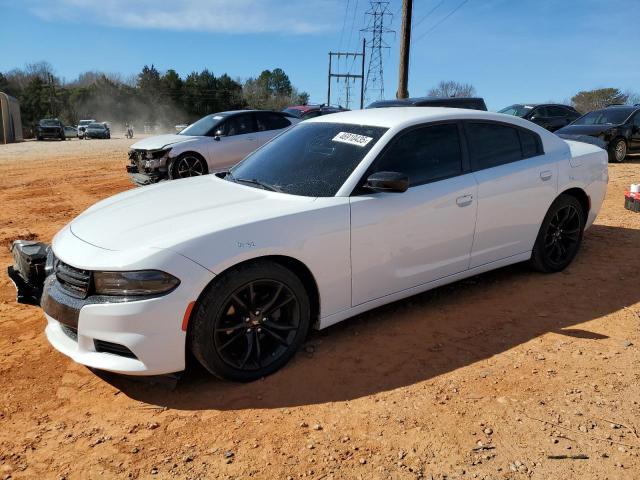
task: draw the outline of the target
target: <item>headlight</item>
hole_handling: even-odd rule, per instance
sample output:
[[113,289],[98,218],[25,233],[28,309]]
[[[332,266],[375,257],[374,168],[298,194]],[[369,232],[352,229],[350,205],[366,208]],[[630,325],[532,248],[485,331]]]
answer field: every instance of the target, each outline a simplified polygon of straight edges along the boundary
[[147,151],[146,154],[145,158],[148,159],[159,159],[165,156],[172,149],[170,148],[165,148],[167,149],[157,150]]
[[143,271],[117,272],[94,272],[94,282],[96,294],[103,295],[120,295],[129,296],[152,295],[166,293],[178,286],[180,282],[177,278],[165,272],[154,270],[145,270]]
[[51,246],[47,247],[47,254],[45,266],[45,277],[47,277],[52,274],[55,270],[55,266],[56,258],[51,247],[49,247]]

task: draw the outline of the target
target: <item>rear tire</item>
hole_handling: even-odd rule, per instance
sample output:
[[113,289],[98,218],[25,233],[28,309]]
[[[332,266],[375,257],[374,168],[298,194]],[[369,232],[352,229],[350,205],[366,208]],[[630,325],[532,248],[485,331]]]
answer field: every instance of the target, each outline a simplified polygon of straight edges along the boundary
[[218,277],[201,297],[192,316],[188,336],[190,348],[195,357],[209,372],[222,379],[244,382],[253,381],[273,373],[285,365],[294,355],[306,338],[310,326],[311,314],[309,297],[301,280],[292,272],[280,264],[269,261],[257,261],[236,268]]
[[549,273],[562,271],[573,261],[579,249],[583,235],[586,215],[579,201],[573,196],[562,194],[553,202],[543,221],[534,245],[530,262],[533,268],[539,271]]
[[609,161],[613,163],[622,163],[626,157],[627,151],[627,146],[626,141],[622,138],[616,138],[609,146],[608,151]]

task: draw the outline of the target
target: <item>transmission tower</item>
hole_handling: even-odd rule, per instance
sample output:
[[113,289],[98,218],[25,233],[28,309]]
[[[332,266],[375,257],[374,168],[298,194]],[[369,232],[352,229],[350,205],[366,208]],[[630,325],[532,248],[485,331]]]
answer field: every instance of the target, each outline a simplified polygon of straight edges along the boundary
[[384,99],[384,73],[382,55],[382,49],[389,49],[389,46],[383,37],[387,34],[396,32],[386,26],[391,22],[393,15],[388,8],[390,1],[370,1],[369,10],[364,14],[368,18],[367,27],[361,30],[365,35],[370,33],[370,37],[366,44],[370,51],[368,68],[365,83],[365,96],[375,100]]

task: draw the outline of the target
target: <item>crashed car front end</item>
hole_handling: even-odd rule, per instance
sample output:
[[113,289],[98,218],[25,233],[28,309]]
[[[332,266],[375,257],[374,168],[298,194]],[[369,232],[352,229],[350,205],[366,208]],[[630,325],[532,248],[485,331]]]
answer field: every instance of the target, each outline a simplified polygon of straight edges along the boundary
[[171,147],[151,150],[141,149],[131,149],[128,155],[130,164],[127,167],[127,171],[134,184],[141,186],[155,183],[168,178],[169,174],[170,157]]

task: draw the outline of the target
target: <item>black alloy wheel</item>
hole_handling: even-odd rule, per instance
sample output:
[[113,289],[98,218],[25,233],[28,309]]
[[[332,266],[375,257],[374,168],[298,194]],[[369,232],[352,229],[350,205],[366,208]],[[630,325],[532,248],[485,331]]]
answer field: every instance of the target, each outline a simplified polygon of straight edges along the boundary
[[296,352],[306,337],[310,323],[310,303],[305,287],[295,274],[280,264],[269,261],[259,260],[254,263],[239,266],[216,279],[200,298],[191,320],[189,330],[189,341],[193,354],[205,368],[220,378],[237,381],[252,381],[273,373],[284,365]]
[[231,367],[249,371],[267,367],[288,351],[295,339],[300,323],[299,305],[296,297],[286,285],[276,280],[255,280],[237,289],[228,299],[223,309],[223,314],[218,317],[214,332],[214,345],[221,358]]
[[172,179],[179,179],[205,175],[207,172],[207,168],[202,158],[192,154],[184,154],[175,160],[171,168],[171,175]]
[[585,214],[581,205],[574,197],[562,194],[551,206],[540,229],[532,254],[532,264],[536,269],[546,272],[555,272],[563,270],[573,261],[581,244],[584,228]]

